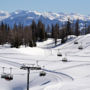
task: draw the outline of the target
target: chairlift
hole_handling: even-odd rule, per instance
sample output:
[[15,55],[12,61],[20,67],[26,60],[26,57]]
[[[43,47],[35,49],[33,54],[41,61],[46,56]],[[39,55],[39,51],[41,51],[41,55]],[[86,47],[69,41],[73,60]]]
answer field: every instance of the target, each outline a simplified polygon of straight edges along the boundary
[[9,74],[6,74],[5,79],[5,80],[9,81],[13,80],[13,75]]
[[40,76],[46,76],[46,72],[42,71],[41,71],[39,75]]
[[77,48],[81,50],[83,49],[83,46],[81,45]]
[[4,73],[1,75],[1,78],[6,80],[9,81],[13,80],[13,75]]
[[58,56],[62,56],[62,53],[58,52],[57,55]]
[[65,57],[63,59],[62,57],[62,62],[67,62],[68,61],[66,57],[67,57],[67,53],[65,53]]
[[67,62],[67,58],[63,57],[65,58],[62,58],[62,62]]
[[58,56],[62,56],[62,52],[61,54],[60,49],[58,49],[57,57]]
[[[42,70],[39,75],[40,76],[46,76],[46,72]],[[43,66],[43,70],[44,68],[46,66]]]
[[5,80],[9,81],[13,80],[13,75],[11,73],[12,68],[10,68],[10,73],[9,74],[5,73],[4,72],[4,68],[6,67],[3,67],[3,74],[1,74],[1,78],[5,79]]
[[74,44],[78,44],[78,41],[74,41]]
[[41,68],[38,63],[39,63],[38,59],[36,62],[37,68],[35,69],[40,70],[41,70]]
[[5,67],[1,67],[3,68],[3,74],[1,74],[1,78],[5,79],[6,75],[7,75],[4,71]]
[[4,80],[7,74],[6,73],[2,73],[4,74],[1,74],[1,78],[4,78]]

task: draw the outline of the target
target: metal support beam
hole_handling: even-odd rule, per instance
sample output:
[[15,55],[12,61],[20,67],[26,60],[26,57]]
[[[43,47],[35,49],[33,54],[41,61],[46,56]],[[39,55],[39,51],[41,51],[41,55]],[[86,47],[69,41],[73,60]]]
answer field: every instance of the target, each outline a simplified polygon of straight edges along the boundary
[[32,67],[24,65],[23,66],[22,65],[20,69],[27,70],[27,90],[29,90],[29,84],[30,74],[30,70],[41,70],[41,67],[36,67],[32,66]]
[[29,77],[30,72],[30,68],[27,68],[27,90],[29,90],[29,81],[30,75]]

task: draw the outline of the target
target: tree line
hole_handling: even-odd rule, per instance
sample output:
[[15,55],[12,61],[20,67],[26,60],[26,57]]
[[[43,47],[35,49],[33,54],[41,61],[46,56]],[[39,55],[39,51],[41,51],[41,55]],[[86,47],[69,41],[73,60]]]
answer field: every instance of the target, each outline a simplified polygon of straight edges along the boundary
[[10,26],[2,22],[0,25],[0,45],[6,44],[7,43],[11,45],[11,47],[15,47],[18,48],[22,45],[25,45],[25,47],[29,46],[30,47],[35,47],[37,46],[36,42],[42,42],[48,39],[49,38],[53,38],[55,42],[55,46],[57,43],[57,39],[61,39],[61,43],[65,43],[67,41],[68,35],[74,35],[78,36],[82,34],[86,34],[90,33],[90,25],[86,26],[85,24],[85,27],[80,30],[79,24],[79,20],[75,20],[77,21],[74,23],[70,21],[70,19],[68,19],[68,20],[65,24],[61,25],[60,25],[57,23],[54,25],[45,27],[45,23],[44,25],[41,20],[37,21],[39,22],[37,23],[33,20],[31,25],[27,26],[25,26],[21,24],[14,24],[13,28],[10,28]]

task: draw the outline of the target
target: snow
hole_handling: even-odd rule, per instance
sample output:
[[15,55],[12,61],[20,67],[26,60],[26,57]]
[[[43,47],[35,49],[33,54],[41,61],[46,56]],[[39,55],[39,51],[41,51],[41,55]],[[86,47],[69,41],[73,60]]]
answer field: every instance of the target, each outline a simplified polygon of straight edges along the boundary
[[8,12],[4,11],[0,11],[0,21],[2,21],[2,20],[7,18],[11,16],[10,15]]
[[44,50],[39,48],[32,48],[26,47],[28,48],[20,48],[18,51],[23,54],[32,55],[44,55]]
[[[37,42],[37,47],[33,47],[33,48],[21,46],[21,47],[17,49],[15,48],[10,48],[10,45],[6,44],[2,46],[0,46],[0,76],[3,72],[3,71],[2,67],[6,67],[5,68],[4,72],[8,74],[9,72],[10,74],[10,68],[12,67],[13,80],[11,81],[7,81],[4,79],[0,78],[0,90],[26,90],[27,78],[27,71],[25,70],[20,69],[20,67],[24,64],[30,65],[35,64],[36,67],[37,65],[36,61],[37,62],[38,60],[38,65],[42,67],[42,70],[38,71],[37,70],[33,71],[30,71],[30,90],[90,90],[90,34],[86,35],[78,36],[79,37],[72,36],[68,37],[68,41],[65,44],[61,45],[61,40],[58,39],[58,42],[56,47],[55,47],[53,39],[48,39],[47,41],[41,42]],[[39,76],[39,74],[43,69],[45,73],[46,71],[46,76],[42,77]],[[58,57],[57,54],[59,50],[61,52],[63,56],[62,57]],[[68,62],[62,62],[62,58],[65,58],[63,57],[67,58]],[[78,49],[79,44],[83,46],[83,49],[81,50]],[[78,44],[74,44],[74,41],[78,41]],[[43,67],[44,66],[46,67]]]

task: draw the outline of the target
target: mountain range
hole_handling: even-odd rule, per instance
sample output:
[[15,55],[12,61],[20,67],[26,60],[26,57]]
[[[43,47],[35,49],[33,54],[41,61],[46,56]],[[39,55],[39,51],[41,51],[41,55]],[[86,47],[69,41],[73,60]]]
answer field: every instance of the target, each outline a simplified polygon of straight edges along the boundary
[[32,11],[20,10],[16,10],[16,11],[9,13],[10,12],[0,11],[0,22],[4,21],[2,22],[9,24],[11,26],[13,26],[16,22],[17,25],[21,23],[21,24],[26,25],[30,25],[32,23],[32,19],[33,21],[34,19],[37,24],[38,20],[41,20],[46,26],[49,25],[56,24],[57,23],[61,24],[65,23],[68,19],[69,17],[70,19],[70,20],[74,22],[78,19],[79,19],[79,22],[81,27],[84,26],[84,25],[86,21],[89,26],[90,22],[90,15],[87,15],[87,16],[75,13],[70,13],[70,14],[59,12],[61,13],[47,12],[42,12]]

